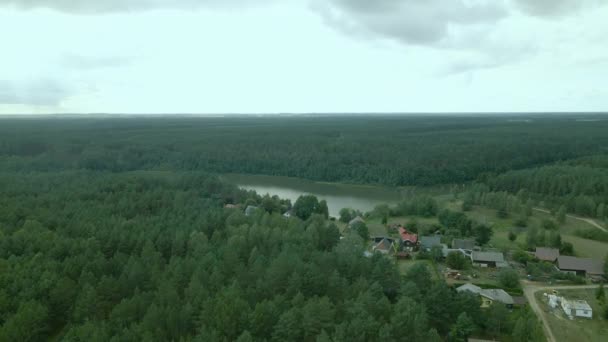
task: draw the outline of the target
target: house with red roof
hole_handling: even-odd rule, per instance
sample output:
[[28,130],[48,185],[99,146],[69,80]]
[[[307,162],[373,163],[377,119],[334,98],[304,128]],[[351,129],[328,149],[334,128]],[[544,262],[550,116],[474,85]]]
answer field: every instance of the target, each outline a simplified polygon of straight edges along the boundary
[[418,244],[418,235],[410,232],[405,228],[403,227],[399,227],[398,232],[399,230],[400,240],[400,245],[401,249],[406,250],[413,250],[417,248]]

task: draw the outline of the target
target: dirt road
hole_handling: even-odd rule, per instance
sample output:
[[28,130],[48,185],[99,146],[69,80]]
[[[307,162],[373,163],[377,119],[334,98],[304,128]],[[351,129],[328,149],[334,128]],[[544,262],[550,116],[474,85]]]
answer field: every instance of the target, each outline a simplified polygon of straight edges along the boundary
[[534,294],[539,291],[561,290],[576,289],[590,289],[597,288],[599,285],[588,285],[556,286],[552,286],[540,285],[527,281],[522,281],[523,291],[524,289],[524,294],[528,301],[532,309],[541,320],[546,337],[549,342],[556,342],[555,336],[553,334],[551,330],[547,319],[544,311],[541,307],[536,298]]
[[[567,217],[578,220],[583,221],[605,232],[608,232],[608,230],[607,229],[603,227],[594,220],[588,218],[580,217],[573,215],[568,214]],[[550,211],[549,211],[545,209],[537,208],[533,208],[534,210],[545,213],[550,214]]]

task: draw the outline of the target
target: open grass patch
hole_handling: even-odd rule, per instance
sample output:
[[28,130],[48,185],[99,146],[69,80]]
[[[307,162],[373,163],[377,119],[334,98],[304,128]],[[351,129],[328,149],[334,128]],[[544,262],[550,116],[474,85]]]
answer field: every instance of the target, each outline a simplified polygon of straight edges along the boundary
[[601,307],[595,298],[595,289],[586,289],[582,290],[570,290],[560,291],[559,295],[569,299],[577,299],[586,300],[591,306],[593,310],[593,319],[581,318],[577,318],[570,320],[559,306],[554,309],[550,308],[547,303],[547,298],[543,296],[543,292],[539,291],[535,295],[538,300],[540,305],[546,316],[553,334],[558,342],[580,341],[599,342],[608,341],[608,320],[603,319],[600,314]]

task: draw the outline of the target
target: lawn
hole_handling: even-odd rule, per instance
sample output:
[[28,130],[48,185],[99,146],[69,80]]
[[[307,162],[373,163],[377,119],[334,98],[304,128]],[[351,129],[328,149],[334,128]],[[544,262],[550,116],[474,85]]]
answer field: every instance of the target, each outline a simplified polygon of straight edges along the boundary
[[[484,207],[476,206],[470,211],[466,212],[467,216],[478,222],[494,225],[494,235],[489,244],[493,247],[503,250],[519,247],[525,247],[526,235],[525,228],[518,228],[524,231],[519,233],[515,242],[508,241],[508,233],[514,227],[513,220],[516,216],[514,215],[508,218],[502,219],[496,217],[496,211]],[[573,235],[575,231],[581,229],[596,229],[595,227],[583,221],[568,217],[564,224],[559,225],[559,230],[562,235],[562,239],[573,244],[574,250],[576,255],[582,257],[586,257],[603,260],[608,252],[608,243],[581,238]],[[540,227],[542,220],[552,218],[551,214],[535,211],[528,221],[528,227],[533,226]],[[447,202],[447,207],[452,210],[456,210],[460,211],[461,201]]]
[[587,301],[593,308],[593,319],[576,318],[572,321],[564,314],[560,307],[553,309],[548,306],[542,291],[535,294],[539,301],[541,308],[545,313],[552,331],[558,342],[563,341],[586,341],[593,342],[608,341],[608,320],[600,318],[600,306],[595,297],[595,289],[587,289],[585,290],[570,290],[560,291],[559,295],[571,299],[582,299]]

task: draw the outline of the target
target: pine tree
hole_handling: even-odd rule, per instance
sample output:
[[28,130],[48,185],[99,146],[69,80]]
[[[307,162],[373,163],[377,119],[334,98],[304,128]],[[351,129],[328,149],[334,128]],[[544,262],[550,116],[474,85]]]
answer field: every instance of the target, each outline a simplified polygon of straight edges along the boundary
[[596,298],[600,303],[604,303],[606,299],[606,297],[604,288],[604,284],[602,281],[596,291]]
[[556,217],[557,221],[561,224],[565,223],[566,219],[566,209],[562,204],[559,209],[556,215]]

